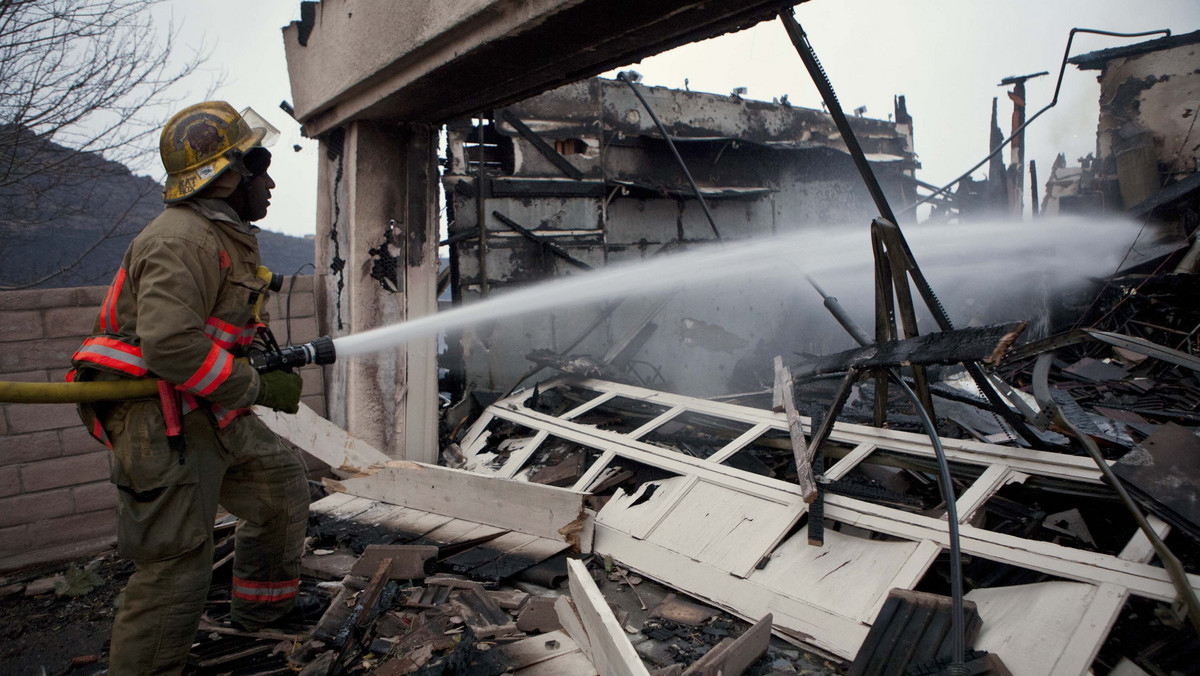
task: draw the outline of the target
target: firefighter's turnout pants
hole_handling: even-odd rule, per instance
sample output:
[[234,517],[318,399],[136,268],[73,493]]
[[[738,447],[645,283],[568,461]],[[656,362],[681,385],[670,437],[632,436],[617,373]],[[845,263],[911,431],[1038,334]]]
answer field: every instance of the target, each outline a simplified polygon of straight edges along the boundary
[[119,487],[118,552],[136,563],[136,570],[124,591],[112,631],[109,673],[115,675],[178,674],[183,668],[207,599],[213,563],[213,525],[219,504],[239,518],[233,567],[232,621],[252,630],[277,619],[294,606],[299,583],[299,562],[306,525],[308,494],[305,470],[296,455],[254,415],[241,415],[220,429],[204,409],[183,416],[186,450],[181,454],[168,448],[161,407],[157,399],[122,403],[101,418],[114,452],[113,482]]

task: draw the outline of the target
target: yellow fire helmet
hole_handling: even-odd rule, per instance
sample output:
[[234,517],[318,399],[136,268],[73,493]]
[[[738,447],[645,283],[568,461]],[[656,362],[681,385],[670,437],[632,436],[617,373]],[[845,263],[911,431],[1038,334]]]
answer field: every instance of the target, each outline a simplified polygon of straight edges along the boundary
[[249,107],[240,113],[224,101],[211,101],[190,106],[173,116],[164,128],[160,138],[160,155],[168,176],[163,194],[165,203],[177,202],[194,195],[230,167],[240,163],[243,153],[254,147],[272,145],[280,132]]

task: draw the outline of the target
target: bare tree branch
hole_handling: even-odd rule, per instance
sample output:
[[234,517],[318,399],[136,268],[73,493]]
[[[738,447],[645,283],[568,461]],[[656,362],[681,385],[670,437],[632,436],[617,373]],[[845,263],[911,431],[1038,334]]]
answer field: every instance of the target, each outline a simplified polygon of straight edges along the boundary
[[[198,70],[208,56],[200,51],[179,58],[171,50],[178,33],[172,28],[159,31],[151,10],[165,0],[0,0],[0,249],[44,237],[44,227],[82,219],[103,195],[94,194],[98,178],[125,171],[111,162],[127,165],[142,162],[156,153],[157,134],[171,111],[167,89]],[[59,278],[111,238],[122,233],[122,223],[130,215],[131,203],[103,234],[68,263],[46,275],[5,288],[25,288]],[[78,199],[62,200],[62,194],[72,194]]]

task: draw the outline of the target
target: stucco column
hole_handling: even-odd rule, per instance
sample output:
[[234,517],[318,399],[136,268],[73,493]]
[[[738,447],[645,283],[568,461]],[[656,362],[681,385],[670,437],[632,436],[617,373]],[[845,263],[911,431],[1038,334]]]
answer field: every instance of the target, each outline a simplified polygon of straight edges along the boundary
[[[317,269],[322,279],[319,308],[322,331],[336,337],[436,313],[437,209],[436,128],[429,125],[355,121],[322,138],[318,186]],[[329,419],[396,458],[437,462],[437,416],[436,338],[424,338],[381,353],[341,359],[327,371],[327,414]],[[399,244],[397,291],[386,290],[371,274],[375,258],[368,251],[384,243],[390,220],[395,222],[393,240]]]

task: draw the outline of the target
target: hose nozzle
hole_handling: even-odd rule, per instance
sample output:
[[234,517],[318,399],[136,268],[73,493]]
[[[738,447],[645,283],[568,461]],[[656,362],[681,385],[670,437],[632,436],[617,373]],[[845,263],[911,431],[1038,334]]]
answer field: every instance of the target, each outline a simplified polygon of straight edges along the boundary
[[285,346],[276,351],[258,352],[252,355],[250,359],[251,365],[260,373],[283,369],[289,370],[311,364],[325,365],[333,363],[337,357],[333,341],[329,336],[323,336],[312,341],[302,344]]

